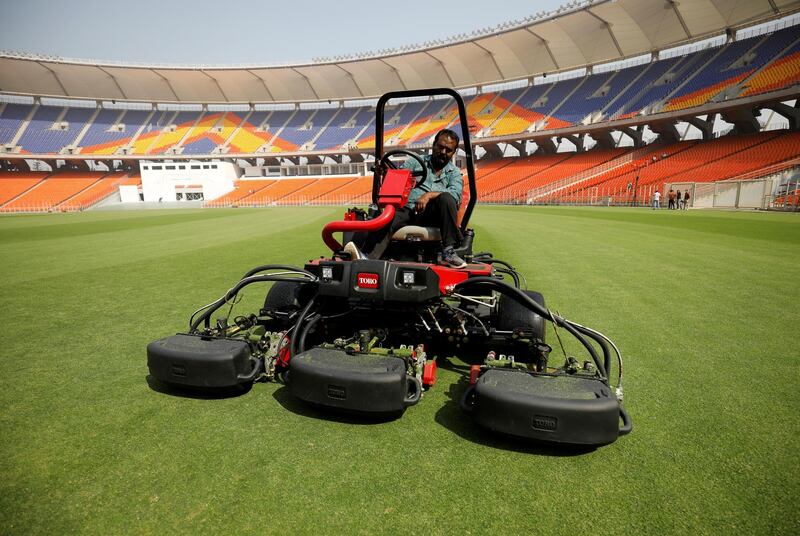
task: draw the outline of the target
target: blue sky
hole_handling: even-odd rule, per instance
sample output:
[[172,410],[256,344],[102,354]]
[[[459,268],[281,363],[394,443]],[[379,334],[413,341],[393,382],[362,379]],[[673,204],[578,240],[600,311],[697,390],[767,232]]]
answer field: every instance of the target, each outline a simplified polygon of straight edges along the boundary
[[447,37],[556,8],[566,0],[444,1],[363,2],[239,0],[224,1],[194,0],[136,0],[129,2],[114,0],[0,0],[0,11],[3,29],[0,33],[0,49],[73,58],[135,62],[194,64],[265,64],[307,61],[315,57],[354,53],[398,46]]

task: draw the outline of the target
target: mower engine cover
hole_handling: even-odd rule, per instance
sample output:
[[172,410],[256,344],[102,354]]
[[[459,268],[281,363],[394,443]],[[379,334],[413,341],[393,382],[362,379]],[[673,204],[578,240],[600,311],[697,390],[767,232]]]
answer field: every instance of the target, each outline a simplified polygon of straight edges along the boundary
[[491,430],[519,437],[562,444],[599,446],[611,443],[619,436],[620,405],[608,387],[600,380],[579,376],[555,375],[540,375],[517,370],[503,369],[491,369],[482,374],[476,384],[470,411],[478,424]]
[[406,407],[417,403],[420,399],[422,388],[417,378],[408,375],[405,361],[399,357],[364,354],[350,354],[342,350],[316,347],[292,357],[290,364],[289,383],[291,393],[299,399],[318,405],[368,414],[381,414],[402,413]]
[[377,302],[421,303],[437,298],[441,295],[439,276],[431,266],[418,263],[404,263],[381,260],[358,260],[347,262],[321,260],[306,264],[305,269],[319,277],[319,295]]
[[258,364],[252,360],[249,345],[244,340],[212,338],[192,335],[179,334],[151,342],[147,347],[148,368],[152,376],[163,383],[180,387],[214,389],[221,389],[241,386],[251,383]]

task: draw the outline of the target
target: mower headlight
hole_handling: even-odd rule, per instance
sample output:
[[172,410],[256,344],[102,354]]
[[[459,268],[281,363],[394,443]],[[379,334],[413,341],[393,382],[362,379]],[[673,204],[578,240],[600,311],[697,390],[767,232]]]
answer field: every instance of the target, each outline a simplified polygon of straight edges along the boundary
[[412,271],[404,271],[403,273],[402,271],[402,276],[403,284],[409,285],[413,285],[415,282],[415,273]]
[[330,280],[333,279],[333,267],[331,266],[323,266],[322,269],[322,279],[326,280]]

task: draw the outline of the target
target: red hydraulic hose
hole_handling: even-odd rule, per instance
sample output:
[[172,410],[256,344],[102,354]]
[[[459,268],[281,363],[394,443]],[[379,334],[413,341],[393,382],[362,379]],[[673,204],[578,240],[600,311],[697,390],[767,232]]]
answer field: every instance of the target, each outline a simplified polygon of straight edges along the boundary
[[322,230],[322,238],[326,245],[334,252],[338,251],[342,249],[342,245],[333,237],[333,233],[347,231],[375,231],[384,227],[391,222],[395,214],[395,207],[392,205],[386,205],[380,215],[374,219],[361,221],[357,220],[353,221],[336,221],[328,223]]

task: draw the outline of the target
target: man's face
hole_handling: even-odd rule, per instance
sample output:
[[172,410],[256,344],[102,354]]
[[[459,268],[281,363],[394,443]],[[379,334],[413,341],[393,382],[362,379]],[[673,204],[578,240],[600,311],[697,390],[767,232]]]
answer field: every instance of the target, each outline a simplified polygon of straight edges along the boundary
[[452,138],[448,136],[441,136],[433,143],[431,162],[435,170],[440,170],[451,160],[455,153],[457,148],[457,142]]

